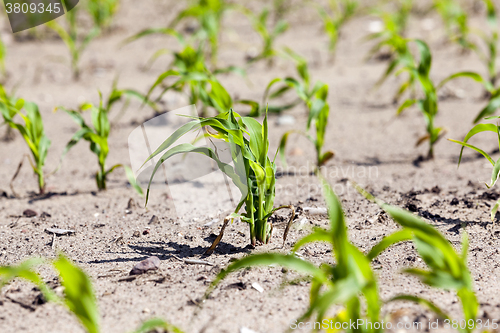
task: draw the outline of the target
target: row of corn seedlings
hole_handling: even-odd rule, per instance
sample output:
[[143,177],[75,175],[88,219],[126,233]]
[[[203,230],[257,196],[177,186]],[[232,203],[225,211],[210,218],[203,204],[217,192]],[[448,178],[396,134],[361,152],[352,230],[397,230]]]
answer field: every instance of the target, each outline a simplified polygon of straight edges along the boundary
[[[120,164],[107,168],[106,161],[109,151],[108,139],[111,129],[109,114],[114,104],[121,100],[125,100],[125,106],[130,98],[134,98],[155,108],[155,105],[147,100],[145,96],[134,90],[124,89],[120,90],[116,88],[116,81],[106,102],[103,104],[101,92],[99,106],[95,106],[90,103],[83,103],[78,110],[68,110],[62,107],[58,108],[65,111],[80,127],[68,143],[61,157],[61,161],[68,151],[82,139],[89,142],[90,149],[97,157],[99,167],[95,177],[98,190],[105,190],[107,178],[111,172],[120,167],[125,169],[128,180],[138,193],[142,195],[142,189],[137,185],[133,172],[128,166]],[[46,185],[44,167],[51,142],[45,133],[43,121],[38,107],[35,103],[27,102],[23,99],[17,98],[7,93],[4,88],[0,86],[0,112],[6,125],[21,134],[31,153],[31,156],[26,155],[34,172],[38,178],[38,186],[40,195],[45,192]],[[83,116],[84,111],[91,111],[92,126],[87,125]],[[12,183],[19,172],[22,165],[22,160],[11,182],[11,188],[15,194]],[[58,168],[51,173],[57,172]]]

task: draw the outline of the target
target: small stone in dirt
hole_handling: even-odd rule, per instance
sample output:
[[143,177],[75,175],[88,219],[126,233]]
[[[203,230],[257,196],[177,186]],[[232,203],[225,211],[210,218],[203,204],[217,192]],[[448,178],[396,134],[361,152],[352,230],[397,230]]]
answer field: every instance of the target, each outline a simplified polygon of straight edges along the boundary
[[0,197],[3,197],[8,198],[8,195],[6,191],[0,190]]
[[37,214],[34,210],[28,209],[27,209],[23,211],[23,216],[26,217],[33,217],[37,216]]
[[133,237],[140,237],[140,232],[136,230],[135,232],[134,230]]
[[155,215],[153,215],[148,224],[150,225],[153,224],[160,224],[160,222],[159,218]]
[[459,201],[456,197],[452,199],[450,203],[450,205],[458,205],[459,203]]
[[466,199],[464,199],[463,202],[466,206],[468,208],[473,208],[473,202]]
[[147,229],[143,231],[142,234],[145,235],[149,234],[151,232]]
[[135,265],[129,274],[130,275],[136,275],[143,274],[148,271],[152,270],[156,270],[159,268],[160,262],[159,258],[156,256],[152,256],[148,258]]

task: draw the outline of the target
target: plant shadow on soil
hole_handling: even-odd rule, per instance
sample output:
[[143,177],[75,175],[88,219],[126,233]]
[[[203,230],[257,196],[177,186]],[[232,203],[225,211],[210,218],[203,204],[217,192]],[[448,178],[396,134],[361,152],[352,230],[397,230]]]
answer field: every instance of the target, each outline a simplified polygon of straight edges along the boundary
[[[184,258],[199,257],[206,258],[210,256],[204,254],[208,247],[199,245],[192,247],[186,244],[180,244],[171,241],[169,242],[148,242],[143,245],[126,245],[132,250],[129,254],[135,253],[141,255],[141,257],[131,258],[123,258],[121,257],[113,259],[95,260],[87,262],[91,264],[98,264],[114,262],[121,262],[140,261],[144,260],[144,256],[157,256],[163,260],[176,257],[179,258]],[[243,247],[239,247],[221,241],[216,248],[215,252],[220,255],[225,255],[243,253],[250,253],[251,250],[249,246]],[[205,241],[211,242],[216,238],[209,236],[204,238]],[[124,254],[122,251],[120,254]]]

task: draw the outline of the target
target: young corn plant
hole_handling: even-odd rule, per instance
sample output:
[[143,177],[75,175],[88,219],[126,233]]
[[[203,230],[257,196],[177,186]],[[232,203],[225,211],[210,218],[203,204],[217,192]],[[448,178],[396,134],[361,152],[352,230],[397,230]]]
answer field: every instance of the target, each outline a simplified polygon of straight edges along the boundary
[[[334,153],[332,151],[322,152],[324,143],[324,139],[328,123],[330,107],[327,101],[328,93],[328,86],[324,83],[316,92],[313,98],[312,98],[306,103],[309,110],[308,119],[305,132],[295,130],[287,131],[282,137],[280,144],[280,156],[284,164],[286,164],[285,159],[285,154],[287,141],[290,134],[295,133],[299,134],[305,137],[314,144],[316,152],[316,172],[318,172],[320,167],[324,165],[329,160],[334,157]],[[309,134],[312,124],[315,128],[315,137]]]
[[[411,213],[400,208],[391,206],[379,200],[354,183],[354,187],[369,200],[379,205],[402,229],[385,237],[371,249],[367,256],[372,261],[381,253],[390,247],[404,241],[412,241],[415,245],[416,250],[427,266],[428,270],[416,268],[407,269],[403,271],[420,279],[425,285],[435,288],[455,291],[462,304],[463,318],[467,324],[465,328],[460,327],[459,332],[469,333],[474,331],[479,305],[474,290],[471,274],[467,266],[468,237],[464,231],[463,236],[461,253],[456,252],[449,241],[437,230],[420,218]],[[388,302],[399,301],[410,301],[427,307],[441,318],[450,320],[446,312],[431,302],[418,296],[410,295],[400,295],[393,298]]]
[[[238,68],[230,67],[210,72],[206,66],[204,57],[201,49],[195,49],[188,44],[181,52],[175,52],[173,61],[167,70],[160,75],[148,91],[147,98],[149,101],[151,95],[156,88],[162,89],[155,101],[159,101],[165,93],[169,90],[187,94],[189,99],[189,104],[199,105],[201,102],[201,109],[202,115],[206,115],[209,107],[218,113],[225,112],[233,106],[234,101],[221,83],[217,80],[216,75],[222,73],[233,71],[234,72],[240,72]],[[258,109],[258,103],[250,101],[243,100],[238,103],[251,105],[252,109]]]
[[[61,159],[66,155],[68,151],[82,139],[90,143],[90,150],[97,156],[99,168],[95,176],[96,183],[99,190],[106,190],[108,176],[116,169],[122,167],[125,169],[126,175],[130,183],[139,194],[142,195],[142,190],[136,182],[133,172],[128,166],[121,164],[117,164],[108,169],[106,167],[106,160],[109,152],[108,139],[110,132],[110,123],[108,117],[108,111],[103,105],[102,98],[100,94],[101,100],[98,108],[89,103],[83,104],[80,108],[81,112],[66,109],[62,107],[57,108],[64,111],[80,126],[80,130],[76,132],[66,146],[63,152]],[[91,112],[92,123],[93,127],[87,125],[81,113],[88,110]]]
[[173,29],[182,21],[188,18],[196,19],[198,26],[194,32],[195,37],[200,40],[202,44],[206,44],[203,48],[206,54],[210,57],[212,65],[216,65],[217,61],[220,30],[221,32],[222,19],[226,11],[232,8],[232,5],[228,4],[225,0],[191,0],[189,7],[179,13],[169,26],[168,28]]
[[[299,77],[298,79],[292,77],[280,78],[276,78],[270,81],[265,90],[262,102],[262,106],[266,105],[266,109],[270,112],[277,113],[290,109],[303,102],[306,106],[311,102],[315,95],[325,84],[321,82],[316,82],[313,87],[311,83],[310,75],[306,59],[296,53],[289,48],[285,48],[285,54],[293,60],[296,64],[296,70]],[[290,103],[283,105],[267,106],[269,100],[280,98],[281,96],[293,89],[297,95],[297,99]],[[254,109],[250,116],[259,116],[264,109]],[[278,84],[280,84],[277,89],[273,87]]]
[[459,1],[451,0],[434,0],[433,8],[439,13],[444,23],[450,41],[458,43],[464,50],[469,49],[472,45],[470,41],[470,31],[468,23],[468,16],[466,11],[461,6]]
[[409,18],[414,4],[412,0],[403,0],[398,2],[398,7],[393,12],[389,12],[380,10],[376,10],[373,14],[381,19],[383,23],[383,27],[381,31],[371,33],[366,38],[366,40],[375,40],[376,44],[369,51],[365,59],[367,60],[385,51],[384,55],[388,55],[388,57],[392,62],[398,55],[403,56],[408,52],[405,47],[404,38],[405,37]]
[[91,17],[95,26],[99,27],[99,29],[103,30],[107,29],[110,25],[114,16],[118,10],[119,4],[119,0],[87,0],[87,10]]
[[498,76],[496,63],[498,44],[498,32],[496,8],[491,0],[482,0],[485,2],[487,9],[487,21],[491,31],[489,35],[481,30],[477,32],[483,41],[488,51],[484,53],[478,45],[474,44],[469,47],[476,52],[484,64],[487,69],[488,74],[487,77],[476,72],[465,71],[456,73],[448,77],[443,83],[454,79],[463,77],[472,79],[482,84],[485,90],[485,95],[488,100],[487,104],[483,109],[482,108],[474,120],[474,124],[486,117],[493,114],[500,106],[500,86],[496,86]]
[[[493,168],[491,178],[490,184],[486,183],[485,184],[488,189],[494,186],[500,176],[500,158],[496,161],[487,153],[479,148],[468,143],[469,140],[475,135],[484,132],[492,132],[497,134],[497,139],[500,148],[500,124],[477,124],[468,132],[462,141],[452,140],[454,139],[448,139],[448,140],[456,143],[462,145],[459,157],[458,166],[460,166],[461,161],[464,148],[467,147],[472,149],[481,154],[491,163]],[[494,206],[491,211],[491,220],[494,221],[495,215],[500,205],[500,199]],[[485,118],[485,119],[489,120],[494,119],[500,119],[499,115]]]
[[[62,305],[77,318],[83,329],[88,333],[100,333],[100,316],[96,297],[92,283],[87,274],[64,255],[60,253],[55,260],[50,261],[40,258],[34,258],[26,260],[17,265],[5,266],[0,266],[0,289],[12,280],[16,278],[22,278],[32,283],[37,286],[47,301]],[[58,273],[60,278],[62,287],[64,287],[64,293],[63,297],[58,296],[43,280],[40,275],[36,272],[36,268],[40,265],[50,263]],[[156,318],[144,322],[139,329],[135,330],[134,333],[147,333],[157,328],[162,328],[170,332],[183,333],[180,329],[170,324],[163,320]]]
[[[205,297],[208,297],[218,284],[230,274],[241,269],[254,266],[260,266],[279,265],[309,276],[311,281],[309,296],[310,301],[307,309],[295,322],[303,322],[315,315],[314,322],[321,322],[325,320],[330,323],[339,324],[354,322],[359,323],[359,320],[368,321],[372,323],[379,322],[381,303],[376,275],[370,265],[370,259],[349,240],[345,216],[339,200],[325,180],[321,178],[325,200],[327,205],[330,222],[330,229],[315,228],[312,233],[297,241],[293,248],[292,254],[271,253],[251,254],[231,264],[217,275],[207,290]],[[318,267],[310,262],[299,258],[294,254],[306,245],[314,242],[325,242],[331,245],[335,264],[323,263]],[[359,325],[353,332],[369,333],[380,332],[371,325]],[[329,310],[336,305],[340,305],[341,309],[331,318],[327,318]]]
[[66,45],[70,53],[71,61],[71,66],[74,80],[78,80],[81,72],[80,67],[80,62],[81,56],[85,49],[88,47],[89,43],[101,33],[99,26],[93,26],[88,32],[84,34],[79,31],[77,21],[78,5],[64,15],[66,19],[66,27],[64,27],[55,21],[50,21],[46,25],[57,33]]
[[355,14],[359,4],[359,2],[355,0],[328,0],[329,10],[319,6],[318,10],[324,24],[324,29],[329,38],[329,50],[332,56],[335,52],[342,28]]
[[[276,168],[274,160],[277,156],[271,161],[268,156],[269,149],[267,115],[262,124],[250,117],[242,117],[231,110],[213,117],[195,119],[182,126],[161,144],[147,159],[144,164],[160,154],[160,156],[153,170],[147,190],[146,205],[148,201],[150,187],[154,176],[161,164],[171,157],[179,154],[194,153],[202,154],[216,162],[219,169],[230,178],[241,193],[241,197],[232,215],[228,216],[225,220],[220,234],[206,253],[212,253],[220,241],[226,225],[236,217],[249,224],[251,244],[255,246],[257,242],[267,244],[271,239],[273,225],[268,220],[271,215],[279,209],[288,208],[292,209],[292,217],[289,221],[289,225],[294,218],[294,208],[290,206],[284,206],[273,208],[275,197],[275,178]],[[234,167],[220,160],[216,151],[209,147],[201,147],[188,143],[179,144],[172,147],[175,142],[187,132],[205,129],[206,137],[222,140],[229,146]],[[246,212],[240,214],[243,204]],[[287,230],[282,238],[286,239]]]
[[[28,156],[29,161],[34,172],[38,178],[38,183],[39,193],[43,194],[45,190],[45,175],[43,169],[47,155],[51,142],[45,134],[43,122],[38,107],[35,103],[30,103],[26,102],[22,99],[17,99],[7,95],[3,87],[0,87],[0,111],[5,123],[11,128],[19,132],[30,149],[32,159]],[[13,179],[15,179],[22,165],[22,160]],[[22,123],[15,120],[16,116],[20,116]],[[21,112],[24,108],[25,113]]]
[[[430,73],[432,58],[430,50],[427,44],[420,40],[414,40],[419,50],[420,60],[418,64],[410,64],[404,67],[401,71],[407,71],[410,77],[408,84],[400,89],[401,94],[409,87],[417,82],[419,83],[424,95],[423,98],[418,99],[412,98],[408,99],[401,104],[397,112],[399,114],[407,108],[416,104],[422,113],[425,121],[427,134],[418,139],[417,146],[425,141],[429,140],[429,148],[427,158],[431,160],[434,156],[434,146],[443,135],[445,131],[443,127],[435,127],[434,123],[436,115],[438,114],[438,106],[437,89],[430,77]],[[441,83],[438,87],[442,86]]]
[[254,62],[261,60],[267,60],[269,66],[272,65],[272,61],[275,56],[278,55],[278,51],[275,47],[275,41],[278,36],[281,35],[287,31],[289,27],[289,25],[286,21],[282,20],[277,21],[274,26],[270,30],[268,27],[269,10],[265,7],[259,15],[256,15],[251,11],[247,9],[245,10],[245,14],[249,17],[252,23],[254,29],[260,36],[263,42],[262,49],[258,55],[254,57],[249,61]]

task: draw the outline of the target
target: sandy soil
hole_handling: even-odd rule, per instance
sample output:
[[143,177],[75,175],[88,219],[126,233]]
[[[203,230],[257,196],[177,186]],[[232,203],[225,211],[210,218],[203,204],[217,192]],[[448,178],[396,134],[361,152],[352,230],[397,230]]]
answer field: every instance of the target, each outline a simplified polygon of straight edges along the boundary
[[[277,224],[271,244],[250,250],[247,226],[243,222],[230,225],[219,248],[208,259],[214,266],[187,265],[177,259],[198,258],[218,233],[225,212],[212,203],[223,189],[201,196],[196,188],[187,189],[187,198],[175,206],[166,189],[154,190],[146,210],[143,201],[128,185],[123,170],[112,174],[107,192],[96,192],[93,175],[98,164],[85,143],[80,143],[67,155],[59,172],[47,179],[50,196],[43,198],[34,196],[36,182],[27,164],[13,185],[20,198],[13,198],[9,183],[23,154],[28,152],[20,135],[12,141],[0,143],[0,193],[5,192],[0,198],[0,265],[12,264],[36,255],[53,258],[57,249],[62,250],[88,272],[94,282],[102,318],[102,332],[128,332],[150,317],[162,317],[190,332],[238,332],[243,326],[258,332],[282,332],[307,308],[309,283],[280,287],[282,282],[295,276],[291,273],[284,275],[280,267],[255,268],[236,273],[222,283],[200,312],[195,304],[217,272],[232,260],[251,252],[273,250],[285,252],[313,226],[327,226],[326,216],[309,216],[302,212],[296,221],[308,218],[301,228],[296,222],[284,247],[280,246],[284,223]],[[279,45],[288,45],[311,60],[312,78],[329,84],[331,111],[326,147],[337,154],[323,171],[343,202],[349,222],[350,238],[361,249],[368,250],[385,235],[397,229],[397,225],[346,184],[346,178],[353,179],[387,202],[411,209],[437,227],[458,249],[460,245],[459,225],[464,222],[470,237],[469,264],[481,306],[481,316],[500,320],[500,292],[498,288],[500,229],[489,220],[489,210],[500,193],[483,187],[490,174],[488,162],[467,150],[461,167],[457,170],[458,146],[443,139],[436,147],[435,161],[416,163],[418,156],[426,153],[426,146],[414,148],[415,140],[424,133],[424,120],[415,108],[396,118],[391,99],[399,81],[392,78],[378,91],[370,90],[387,65],[382,62],[362,60],[372,44],[361,41],[368,32],[369,17],[359,17],[347,24],[339,44],[335,63],[328,62],[327,39],[313,10],[300,8],[290,13],[291,28],[279,41]],[[161,47],[178,48],[176,42],[170,37],[150,37],[119,48],[121,41],[143,28],[166,25],[182,5],[168,1],[140,2],[124,0],[111,32],[92,43],[82,59],[83,72],[80,82],[72,81],[65,47],[60,40],[28,41],[11,41],[8,46],[7,69],[9,73],[8,87],[17,87],[17,94],[40,105],[48,136],[53,140],[45,170],[55,170],[61,153],[76,127],[64,113],[52,113],[55,106],[75,107],[85,100],[98,101],[97,88],[107,94],[115,77],[119,74],[119,87],[136,89],[145,92],[169,62],[169,57],[161,58],[148,72],[142,69],[149,56]],[[19,303],[30,304],[37,294],[28,283],[16,281],[2,289],[0,296],[0,332],[82,332],[76,320],[61,307],[51,304],[22,307]],[[426,297],[458,316],[461,307],[453,293],[432,290],[400,272],[405,267],[422,265],[411,244],[400,244],[381,255],[377,264],[381,296],[385,300],[404,292]],[[474,54],[461,54],[457,47],[444,42],[443,30],[436,16],[413,18],[409,35],[427,40],[434,53],[432,75],[437,81],[458,70],[484,70]],[[469,81],[460,80],[450,84],[449,95],[459,95],[441,99],[437,123],[448,128],[447,138],[462,139],[482,105],[480,88]],[[260,100],[265,87],[273,77],[295,75],[293,64],[279,58],[272,69],[258,63],[248,69],[249,84],[242,78],[231,76],[220,78],[233,96]],[[228,14],[219,58],[222,63],[244,65],[244,53],[259,45],[259,38],[240,14]],[[292,204],[297,207],[325,207],[317,182],[312,176],[284,176],[278,179],[276,205]],[[154,115],[153,111],[132,103],[131,108],[114,128],[110,140],[109,165],[129,162],[127,137],[138,125]],[[313,150],[308,142],[294,137],[289,146],[289,167],[307,171],[307,161],[313,161]],[[412,305],[399,303],[384,306],[384,315],[412,320],[428,320],[431,314]],[[136,263],[151,255],[161,258],[160,270],[129,281],[120,281]],[[276,126],[276,116],[271,118],[271,152],[275,149],[283,132],[292,128],[303,128],[306,118],[304,108],[298,107],[290,112],[297,120],[294,126]],[[323,244],[307,246],[300,254],[315,263],[332,261],[330,249]],[[75,229],[76,235],[59,237],[52,248],[52,236],[43,231],[52,226]],[[476,138],[472,142],[494,152],[496,141],[492,134]],[[170,95],[165,100],[166,111],[187,105],[182,97]],[[48,282],[57,275],[47,267],[40,272]],[[27,208],[40,214],[34,218],[19,217]],[[126,213],[127,205],[131,197],[138,206]],[[261,294],[250,286],[255,281],[265,289]],[[159,218],[159,224],[149,224],[153,214]],[[479,17],[473,17],[473,24],[481,24]],[[10,34],[4,21],[4,36]],[[179,217],[176,210],[189,211]],[[436,27],[427,31],[429,21]],[[43,211],[51,217],[39,217]]]

